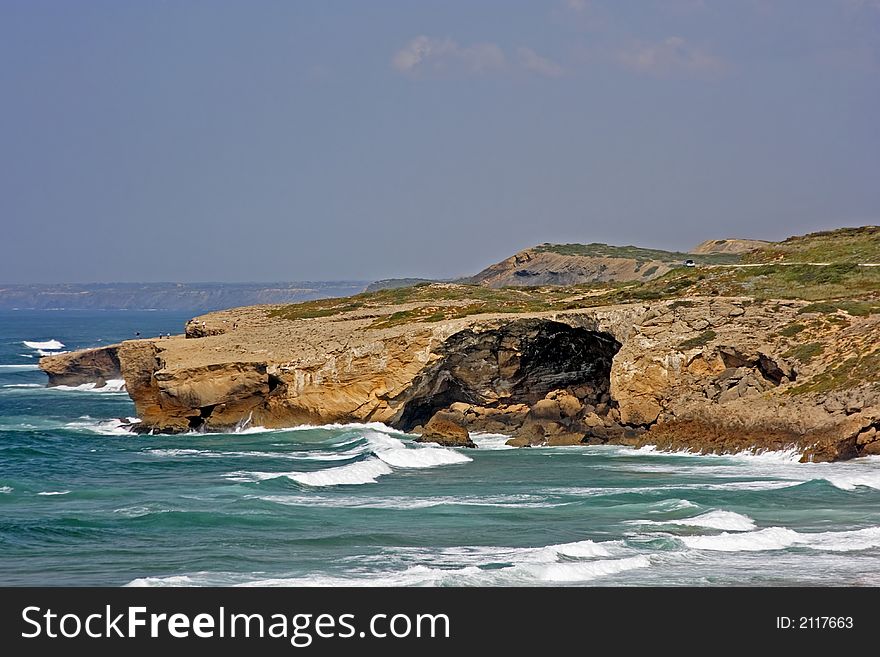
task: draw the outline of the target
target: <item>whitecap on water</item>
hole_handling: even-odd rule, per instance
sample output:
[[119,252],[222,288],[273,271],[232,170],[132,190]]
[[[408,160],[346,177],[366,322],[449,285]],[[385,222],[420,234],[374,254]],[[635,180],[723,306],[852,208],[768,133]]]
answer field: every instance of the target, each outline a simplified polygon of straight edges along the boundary
[[70,493],[70,490],[64,490],[62,491],[47,491],[39,492],[35,495],[42,496],[55,496],[66,495]]
[[423,509],[441,506],[465,506],[511,508],[548,508],[564,506],[568,503],[553,503],[540,496],[521,494],[517,495],[472,496],[444,496],[422,497],[390,496],[381,497],[373,496],[353,496],[347,497],[336,495],[326,497],[313,495],[269,495],[252,497],[268,502],[288,506],[302,506],[336,508],[367,508],[401,510]]
[[648,520],[636,520],[624,521],[628,524],[658,526],[666,526],[670,525],[698,527],[739,532],[744,531],[750,531],[756,529],[755,521],[748,516],[734,512],[722,510],[714,510],[693,517],[658,521]]
[[[651,558],[645,555],[609,557],[614,549],[619,549],[619,542],[599,543],[586,540],[569,543],[530,548],[483,546],[467,546],[427,548],[389,548],[375,559],[383,563],[393,560],[403,561],[398,569],[386,569],[366,573],[361,566],[354,571],[337,574],[314,574],[290,577],[280,576],[267,577],[265,573],[216,573],[204,572],[163,577],[142,577],[131,581],[128,586],[170,586],[213,585],[254,586],[387,586],[496,585],[534,585],[584,582],[632,570],[651,566]],[[423,560],[423,563],[406,563],[411,559]],[[510,565],[498,568],[504,562]]]
[[304,485],[315,486],[357,485],[375,483],[378,478],[384,475],[391,474],[392,470],[386,463],[374,457],[370,457],[364,460],[342,466],[309,472],[239,472],[229,473],[226,477],[235,481],[263,481],[284,477]]
[[13,371],[32,371],[39,370],[39,366],[35,364],[0,364],[0,369],[8,370]]
[[684,544],[693,549],[731,552],[780,550],[792,547],[802,547],[822,551],[842,552],[857,551],[880,547],[880,527],[870,527],[857,530],[803,533],[782,527],[770,527],[765,529],[739,534],[724,533],[712,536],[678,537]]
[[364,436],[376,457],[391,466],[401,468],[429,468],[444,465],[469,462],[473,460],[467,456],[448,448],[427,446],[419,447],[408,447],[400,440],[389,435],[376,432],[369,432]]
[[65,344],[55,339],[51,339],[46,341],[23,341],[22,344],[29,348],[36,350],[47,350],[56,351],[64,348]]
[[[225,476],[233,481],[260,481],[285,477],[304,485],[314,486],[357,485],[375,483],[379,477],[393,473],[392,468],[411,469],[431,468],[439,466],[470,462],[471,458],[451,449],[429,446],[409,447],[402,441],[390,435],[376,431],[368,431],[360,437],[366,440],[366,448],[358,451],[369,451],[374,455],[360,461],[341,466],[308,472],[233,472]],[[320,460],[335,460],[339,458],[349,458],[358,454],[352,453],[343,456],[339,453],[319,454],[307,452],[305,458]]]

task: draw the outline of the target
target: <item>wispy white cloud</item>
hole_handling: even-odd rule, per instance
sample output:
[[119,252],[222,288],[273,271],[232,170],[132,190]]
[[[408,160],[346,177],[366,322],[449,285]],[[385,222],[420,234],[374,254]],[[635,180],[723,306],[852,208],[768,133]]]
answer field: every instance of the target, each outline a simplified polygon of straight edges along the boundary
[[724,62],[717,57],[689,43],[681,37],[671,36],[658,43],[638,43],[619,52],[618,57],[621,64],[628,69],[641,73],[661,77],[679,74],[694,74],[712,76],[722,73],[725,68]]
[[540,55],[530,48],[524,47],[517,48],[517,53],[520,65],[526,70],[536,74],[548,77],[559,77],[564,74],[564,70],[561,65],[545,57]]
[[421,35],[414,38],[405,46],[392,56],[392,67],[402,73],[416,76],[433,73],[437,74],[452,73],[481,74],[504,69],[506,62],[504,51],[496,44],[487,42],[464,46],[451,39],[439,39]]

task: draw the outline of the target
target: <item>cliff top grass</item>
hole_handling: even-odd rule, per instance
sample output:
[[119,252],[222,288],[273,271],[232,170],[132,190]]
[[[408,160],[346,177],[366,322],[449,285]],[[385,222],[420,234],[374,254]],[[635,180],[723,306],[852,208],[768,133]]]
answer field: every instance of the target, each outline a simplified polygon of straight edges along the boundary
[[783,241],[743,254],[743,261],[753,263],[786,262],[880,263],[880,226],[864,226],[855,228],[845,228],[829,231],[817,232],[801,236],[791,237]]
[[[446,283],[435,283],[367,292],[346,298],[328,299],[285,305],[268,310],[269,316],[292,320],[334,316],[356,310],[375,311],[379,317],[375,327],[385,327],[412,321],[438,321],[471,314],[540,312],[553,309],[565,298],[584,291],[565,287],[528,288],[508,288],[496,289],[475,285],[466,285]],[[425,304],[412,309],[383,313],[382,309],[415,303]]]
[[276,307],[268,311],[269,316],[291,320],[339,316],[354,311],[373,318],[372,328],[384,328],[411,322],[433,322],[486,313],[528,313],[565,310],[648,301],[681,299],[687,297],[742,296],[761,301],[775,299],[798,299],[813,302],[803,311],[831,314],[843,311],[853,315],[865,315],[880,312],[880,269],[849,264],[823,266],[803,264],[789,265],[770,264],[754,267],[714,267],[677,268],[658,278],[640,283],[601,283],[573,286],[516,287],[495,289],[482,286],[446,283],[427,284],[368,292],[345,298],[326,299]]
[[687,296],[745,296],[760,301],[771,299],[798,299],[810,301],[826,301],[858,298],[869,303],[869,308],[859,307],[863,314],[873,306],[872,297],[880,293],[880,268],[859,266],[854,264],[817,265],[799,264],[788,265],[772,264],[749,267],[675,269],[656,279],[642,283],[626,285],[607,297],[607,301],[621,303],[632,301],[668,299]]
[[[777,299],[797,299],[813,302],[803,309],[804,313],[867,315],[880,312],[880,267],[859,266],[880,262],[880,226],[866,226],[821,232],[792,238],[739,256],[730,254],[699,255],[628,246],[619,247],[602,244],[543,244],[533,250],[580,256],[629,258],[641,261],[659,261],[679,264],[661,277],[646,281],[599,283],[565,286],[491,288],[479,285],[459,283],[427,283],[369,291],[346,298],[324,299],[275,307],[267,312],[272,317],[294,320],[341,316],[359,310],[358,316],[373,318],[372,327],[383,328],[411,322],[436,322],[475,314],[502,313],[526,313],[566,310],[617,304],[696,297],[748,297],[758,301]],[[696,263],[695,267],[681,266],[688,258]]]
[[681,263],[689,259],[699,264],[734,264],[740,262],[739,254],[696,254],[644,248],[633,246],[617,246],[601,243],[579,244],[574,243],[564,244],[555,244],[545,243],[531,249],[536,252],[549,252],[562,255],[603,258],[621,258],[632,259],[643,262],[652,261],[659,261],[665,263]]

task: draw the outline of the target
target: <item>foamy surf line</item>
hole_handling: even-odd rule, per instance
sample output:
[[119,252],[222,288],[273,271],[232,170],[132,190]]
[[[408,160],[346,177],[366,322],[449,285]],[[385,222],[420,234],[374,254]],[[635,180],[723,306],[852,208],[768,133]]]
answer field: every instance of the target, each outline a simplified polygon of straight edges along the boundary
[[398,496],[380,497],[354,496],[342,497],[336,495],[327,497],[312,495],[265,495],[251,496],[251,498],[285,506],[292,506],[338,508],[364,508],[398,510],[411,510],[447,506],[491,507],[500,508],[554,508],[569,504],[550,502],[540,496],[522,495],[413,497]]
[[131,435],[131,431],[125,425],[139,422],[139,418],[133,417],[121,418],[106,420],[96,420],[86,416],[82,416],[76,421],[66,423],[64,427],[71,430],[84,431],[101,435]]
[[408,447],[400,440],[389,435],[377,432],[368,432],[364,436],[376,457],[390,466],[401,468],[429,468],[444,465],[471,462],[472,458],[448,448],[427,446],[415,447]]
[[880,527],[870,527],[857,530],[802,533],[783,527],[769,527],[760,530],[738,534],[723,533],[718,535],[678,537],[686,546],[693,549],[728,552],[748,552],[782,550],[788,548],[801,547],[820,551],[843,552],[867,550],[880,547]]
[[282,478],[286,478],[301,484],[314,487],[345,485],[359,485],[375,483],[379,477],[392,473],[392,469],[387,464],[376,458],[372,457],[351,464],[310,472],[239,472],[229,473],[226,477],[234,481],[251,482],[256,482]]
[[81,392],[104,393],[122,393],[126,392],[125,382],[124,379],[108,379],[102,387],[93,382],[81,384],[76,386],[59,385],[46,388],[48,390],[66,392]]
[[35,364],[0,364],[0,369],[3,369],[13,371],[34,371],[39,370],[39,366]]
[[[464,546],[429,548],[387,548],[374,563],[386,563],[390,560],[403,561],[396,570],[387,568],[365,573],[361,563],[355,572],[333,575],[319,574],[285,577],[266,577],[264,573],[245,573],[203,572],[163,577],[143,577],[132,580],[127,586],[214,586],[218,585],[247,586],[363,586],[522,585],[529,586],[565,583],[581,583],[652,565],[650,557],[644,555],[620,556],[621,542],[594,543],[591,539],[539,547]],[[423,563],[406,563],[414,559]]]
[[714,510],[693,517],[655,521],[651,520],[633,520],[625,521],[626,524],[667,527],[671,525],[675,526],[698,527],[739,532],[755,530],[757,528],[753,519],[745,515],[734,512],[722,510]]
[[785,450],[772,450],[764,449],[748,450],[726,454],[704,453],[687,449],[677,450],[662,450],[653,445],[646,445],[638,448],[620,446],[619,451],[621,455],[636,453],[644,455],[693,457],[705,457],[709,459],[759,459],[787,463],[798,463],[802,455],[801,451],[793,447]]
[[267,578],[262,574],[245,575],[234,573],[198,573],[187,575],[137,578],[125,585],[131,587],[195,586],[278,587],[346,587],[473,586],[502,586],[506,585],[543,586],[564,583],[577,584],[615,575],[631,570],[651,567],[649,556],[639,555],[618,559],[601,559],[583,563],[575,562],[530,565],[522,564],[499,569],[485,569],[475,566],[466,566],[458,568],[440,568],[417,565],[397,571],[384,570],[368,574],[358,573],[334,575],[313,574],[303,576]]
[[375,431],[368,431],[363,436],[372,455],[360,461],[340,466],[308,472],[293,471],[287,472],[240,471],[226,474],[227,478],[234,481],[249,482],[257,482],[285,477],[303,485],[318,487],[344,485],[359,485],[376,483],[379,477],[393,473],[393,468],[408,469],[420,469],[471,462],[471,458],[452,449],[428,446],[410,447],[396,437]]

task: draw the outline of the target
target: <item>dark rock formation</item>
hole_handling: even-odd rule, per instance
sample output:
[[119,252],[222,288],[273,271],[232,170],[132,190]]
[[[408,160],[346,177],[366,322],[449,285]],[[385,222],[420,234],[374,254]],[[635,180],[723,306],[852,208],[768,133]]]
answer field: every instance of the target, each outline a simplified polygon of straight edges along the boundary
[[571,394],[561,403],[555,399],[547,401],[546,408],[552,407],[554,416],[576,415],[582,411],[582,401],[594,401],[598,390],[607,389],[612,360],[620,345],[612,336],[558,322],[535,319],[512,320],[495,330],[476,331],[469,329],[453,334],[437,350],[438,360],[421,371],[407,390],[391,401],[400,409],[389,422],[397,428],[408,430],[423,423],[438,411],[458,403],[489,409],[523,404],[530,405],[540,401],[551,391],[577,387],[591,396],[579,400]]

